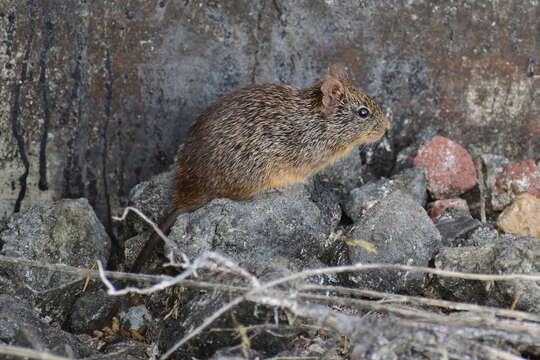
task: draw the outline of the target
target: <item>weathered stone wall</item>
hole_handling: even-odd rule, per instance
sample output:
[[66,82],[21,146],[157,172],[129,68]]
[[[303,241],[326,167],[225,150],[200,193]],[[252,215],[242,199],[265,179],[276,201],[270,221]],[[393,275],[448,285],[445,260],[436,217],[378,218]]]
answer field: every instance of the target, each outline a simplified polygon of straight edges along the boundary
[[463,145],[517,159],[540,157],[540,6],[537,1],[408,1],[272,0],[202,1],[176,0],[121,1],[0,0],[0,218],[38,201],[86,196],[110,231],[109,214],[118,212],[133,185],[170,166],[183,136],[196,116],[219,95],[251,82],[284,81],[296,86],[306,86],[324,74],[331,61],[343,61],[349,68],[354,82],[393,111],[393,126],[388,135],[391,155],[410,143],[419,130],[432,123],[440,133]]

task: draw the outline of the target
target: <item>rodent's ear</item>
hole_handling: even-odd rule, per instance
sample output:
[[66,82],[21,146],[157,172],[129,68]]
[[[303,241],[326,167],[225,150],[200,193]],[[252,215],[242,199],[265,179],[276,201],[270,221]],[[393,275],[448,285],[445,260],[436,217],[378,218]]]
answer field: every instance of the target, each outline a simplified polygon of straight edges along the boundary
[[330,66],[329,72],[331,76],[337,79],[343,78],[347,78],[347,73],[345,67],[340,63],[335,63]]
[[322,113],[325,118],[332,114],[335,110],[339,98],[343,92],[343,84],[339,80],[334,77],[327,77],[323,82],[321,86],[321,91],[323,95],[322,102]]

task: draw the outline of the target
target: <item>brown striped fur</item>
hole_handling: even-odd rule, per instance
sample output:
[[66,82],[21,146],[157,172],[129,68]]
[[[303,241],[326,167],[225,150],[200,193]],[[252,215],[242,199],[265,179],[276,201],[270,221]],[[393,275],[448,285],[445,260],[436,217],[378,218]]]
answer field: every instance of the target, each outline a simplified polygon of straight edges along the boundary
[[[201,207],[214,198],[225,197],[233,199],[246,199],[270,188],[302,181],[351,151],[356,145],[377,140],[384,134],[389,125],[389,121],[375,102],[350,83],[342,66],[335,64],[331,67],[331,75],[305,89],[297,89],[288,85],[279,83],[245,86],[220,98],[200,115],[187,135],[182,152],[177,163],[176,193],[179,206]],[[371,115],[362,119],[357,112],[364,106]]]

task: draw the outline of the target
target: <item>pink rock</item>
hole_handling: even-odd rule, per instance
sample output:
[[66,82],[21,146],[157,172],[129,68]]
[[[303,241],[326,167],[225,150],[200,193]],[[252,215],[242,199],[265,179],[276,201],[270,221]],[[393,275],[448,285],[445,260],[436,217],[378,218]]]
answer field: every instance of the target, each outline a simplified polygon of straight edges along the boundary
[[522,193],[528,193],[540,199],[540,171],[533,160],[530,159],[508,165],[503,171],[501,175],[497,177],[492,195],[491,204],[494,210],[502,210],[518,195]]
[[431,218],[438,218],[447,208],[452,207],[456,207],[468,211],[469,209],[466,201],[460,198],[453,198],[451,199],[438,200],[433,203],[433,206],[431,212]]
[[432,197],[436,199],[442,199],[455,197],[471,189],[475,186],[477,179],[475,166],[469,153],[463,147],[449,139],[440,136],[436,136],[425,146],[419,149],[417,155],[413,161],[413,165],[426,168],[427,177],[427,187]]

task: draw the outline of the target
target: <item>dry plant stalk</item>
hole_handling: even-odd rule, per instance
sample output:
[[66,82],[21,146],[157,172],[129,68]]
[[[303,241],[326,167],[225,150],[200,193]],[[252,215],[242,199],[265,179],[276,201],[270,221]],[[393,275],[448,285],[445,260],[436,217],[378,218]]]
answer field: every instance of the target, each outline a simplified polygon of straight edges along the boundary
[[48,353],[43,351],[39,351],[31,349],[18,346],[10,345],[6,345],[0,344],[0,354],[14,356],[22,358],[38,359],[45,360],[70,360],[69,358]]
[[479,189],[480,197],[480,210],[481,222],[485,224],[487,221],[486,215],[485,194],[485,186],[483,170],[483,163],[482,159],[479,159],[476,164],[476,166],[478,181],[477,179]]

